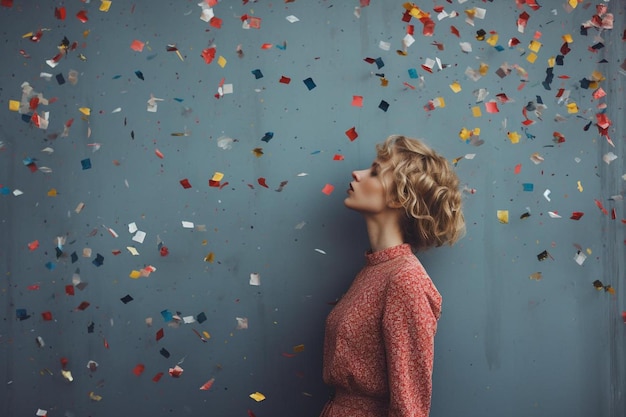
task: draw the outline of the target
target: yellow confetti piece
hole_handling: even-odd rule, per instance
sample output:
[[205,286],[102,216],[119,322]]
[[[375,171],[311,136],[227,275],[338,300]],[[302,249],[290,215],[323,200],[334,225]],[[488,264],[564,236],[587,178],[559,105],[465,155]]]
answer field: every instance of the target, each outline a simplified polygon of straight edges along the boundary
[[567,109],[568,113],[572,114],[574,113],[578,113],[578,107],[576,103],[574,102],[572,102],[567,104]]
[[296,353],[300,353],[304,351],[305,350],[305,346],[304,344],[300,344],[293,347],[293,351]]
[[537,59],[537,55],[533,52],[531,52],[526,58],[527,61],[531,63],[534,63],[536,60]]
[[32,37],[34,33],[33,32],[29,32],[27,33],[23,35],[22,34],[22,38],[28,38]]
[[473,117],[481,117],[482,115],[482,114],[481,110],[479,106],[475,106],[473,107],[472,108],[472,113]]
[[102,400],[102,396],[98,395],[93,392],[90,392],[89,395],[90,399],[94,401],[100,401]]
[[101,4],[99,8],[99,11],[104,12],[108,12],[112,3],[112,1],[108,0],[101,0]]
[[481,76],[485,76],[488,72],[489,68],[489,65],[484,63],[481,63],[479,67],[479,73]]
[[573,39],[571,34],[566,34],[562,36],[562,38],[565,42],[569,43],[573,43]]
[[578,4],[578,0],[568,0],[568,3],[570,7],[575,8],[576,8]]
[[214,261],[214,257],[215,257],[213,252],[211,252],[205,256],[204,261],[206,262],[213,263]]
[[260,402],[264,400],[266,398],[262,393],[258,392],[253,392],[255,393],[250,394],[250,398],[254,399],[255,401]]
[[461,84],[456,81],[451,84],[450,83],[450,87],[454,93],[457,93],[461,91],[462,89]]
[[606,79],[600,71],[594,70],[591,75],[591,79],[595,81],[603,81]]
[[466,140],[470,138],[472,134],[470,133],[472,132],[465,128],[462,128],[460,132],[459,131],[459,136],[462,140]]
[[71,371],[66,370],[62,370],[61,372],[63,377],[69,381],[70,382],[74,381],[73,380],[73,377],[71,373]]
[[208,240],[204,239],[206,240],[204,240],[200,243],[204,246],[206,246],[208,244]]
[[508,224],[509,220],[509,214],[508,210],[498,210],[497,213],[497,217],[500,223],[504,224]]
[[579,192],[583,192],[583,185],[582,187],[581,181],[577,181],[577,187]]
[[521,137],[521,135],[520,134],[514,131],[515,132],[508,132],[507,135],[512,144],[518,144]]
[[387,87],[388,85],[388,79],[387,79],[383,77],[382,78],[381,76],[380,81],[382,87]]
[[54,188],[53,188],[51,189],[47,192],[47,195],[50,197],[56,197],[57,195],[57,190]]
[[211,337],[211,336],[207,331],[203,331],[202,333],[205,338],[206,339],[210,339]]
[[553,68],[555,66],[556,62],[556,60],[554,56],[548,59],[548,66],[549,68]]
[[125,248],[134,256],[138,256],[139,254],[139,253],[135,247],[129,246]]
[[83,37],[86,38],[89,36],[90,32],[90,30],[86,30],[84,31],[83,32]]
[[80,109],[79,107],[79,111],[85,115],[88,116],[90,115],[90,108],[85,107],[81,107]]
[[220,56],[217,62],[220,67],[224,68],[226,66],[227,60],[222,56]]
[[540,272],[534,272],[536,273],[532,273],[529,277],[529,279],[538,281],[542,279],[542,273]]
[[12,111],[18,111],[20,106],[20,102],[15,100],[9,100],[9,110]]
[[586,251],[589,256],[590,254],[591,256],[592,252],[591,248],[587,248]]
[[528,48],[529,49],[533,52],[538,53],[541,48],[542,44],[539,42],[535,40],[531,40],[531,41]]
[[129,277],[133,279],[137,279],[141,277],[141,272],[136,270],[132,270],[130,274],[129,273]]
[[486,41],[489,45],[495,47],[497,44],[499,38],[498,34],[492,34]]
[[264,154],[262,148],[254,148],[252,151],[255,156],[255,157],[259,158],[260,157]]
[[212,178],[212,181],[220,181],[224,178],[224,174],[220,172],[215,172]]
[[443,97],[439,97],[433,100],[439,104],[438,107],[444,108],[445,106],[445,101]]

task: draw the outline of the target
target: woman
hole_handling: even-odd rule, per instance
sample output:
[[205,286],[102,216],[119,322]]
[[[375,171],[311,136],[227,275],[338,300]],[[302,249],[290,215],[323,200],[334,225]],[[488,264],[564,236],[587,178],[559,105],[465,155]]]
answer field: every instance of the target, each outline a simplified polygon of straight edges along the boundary
[[394,134],[376,146],[377,156],[369,169],[353,172],[345,206],[362,214],[365,220],[371,248],[366,254],[366,265],[357,275],[348,291],[337,304],[327,318],[325,335],[323,376],[326,383],[335,389],[322,413],[322,417],[428,417],[431,400],[434,339],[441,306],[441,296],[413,252],[456,242],[463,234],[465,229],[458,178],[445,159],[418,140]]

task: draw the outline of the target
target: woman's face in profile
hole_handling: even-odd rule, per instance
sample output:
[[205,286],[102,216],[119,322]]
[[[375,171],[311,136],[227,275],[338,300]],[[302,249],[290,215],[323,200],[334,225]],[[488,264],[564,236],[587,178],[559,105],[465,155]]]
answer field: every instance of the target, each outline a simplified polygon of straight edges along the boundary
[[387,185],[391,184],[390,171],[387,170],[384,175],[381,174],[386,163],[375,159],[369,169],[353,171],[352,176],[353,180],[350,185],[347,191],[348,195],[344,201],[345,206],[356,211],[366,214],[378,214],[390,208],[387,203],[387,198],[383,181]]

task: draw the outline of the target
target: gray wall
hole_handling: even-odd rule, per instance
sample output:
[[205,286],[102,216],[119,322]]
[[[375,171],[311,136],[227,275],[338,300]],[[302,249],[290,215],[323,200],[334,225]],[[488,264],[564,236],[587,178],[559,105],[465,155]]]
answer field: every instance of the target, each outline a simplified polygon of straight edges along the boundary
[[[436,21],[434,37],[422,36],[422,24],[414,18],[415,42],[403,57],[396,53],[406,32],[401,1],[373,1],[355,17],[356,1],[220,2],[213,10],[224,23],[218,30],[201,20],[197,1],[113,2],[108,12],[99,11],[100,2],[68,2],[66,20],[55,19],[54,3],[14,0],[12,7],[0,7],[2,71],[0,77],[0,216],[0,288],[1,416],[34,415],[39,407],[52,416],[150,415],[155,416],[243,416],[250,410],[258,416],[317,416],[328,394],[320,378],[324,319],[362,264],[368,244],[361,219],[341,204],[352,170],[370,165],[375,144],[394,132],[422,138],[450,159],[475,154],[459,161],[455,170],[472,193],[466,193],[467,236],[456,246],[419,254],[445,300],[437,337],[432,416],[618,416],[623,414],[624,217],[623,196],[624,84],[623,2],[605,3],[615,15],[615,30],[580,32],[581,23],[591,19],[596,4],[586,3],[569,12],[559,0],[536,10],[512,2],[439,2],[461,16],[438,20],[427,1],[421,5]],[[9,100],[21,100],[24,81],[53,102],[36,110],[49,113],[49,128],[39,129],[29,121],[33,111],[9,111]],[[555,69],[549,89],[544,85],[549,58],[559,56],[564,34],[572,34],[571,51]],[[473,93],[486,88],[488,102],[503,92],[512,102],[498,103],[499,113],[488,113]],[[583,81],[601,71],[606,97],[595,101]],[[539,97],[546,107],[541,116],[529,113],[534,123],[524,127],[523,107]],[[52,69],[45,61],[55,56],[64,37],[78,45]],[[613,148],[594,125],[599,112],[608,114]],[[164,309],[181,317],[206,315],[207,321],[191,323],[164,322]],[[462,128],[481,128],[479,147],[458,138]],[[528,62],[528,45],[538,31],[542,45],[535,63]],[[475,37],[479,29],[499,34],[499,50]],[[485,76],[474,82],[465,73],[483,63],[490,65]],[[428,73],[421,66],[427,58],[439,58],[446,68]],[[465,9],[485,8],[486,17],[467,24]],[[147,234],[143,243],[133,241],[127,226],[133,222]],[[242,29],[242,14],[261,18],[261,28]],[[150,265],[157,269],[148,276],[133,280],[128,274]],[[215,44],[216,60],[206,65],[200,53]],[[530,16],[524,33],[519,32],[515,21],[524,10]],[[67,80],[70,69],[78,72],[77,84],[56,82],[59,73]],[[447,105],[427,112],[423,106],[441,96]],[[216,98],[220,81],[233,86],[233,93]],[[222,188],[208,187],[214,172],[223,172]],[[64,290],[77,275],[82,283],[71,297]],[[616,289],[615,295],[593,288],[595,279]],[[185,373],[176,380],[167,370],[180,362]],[[146,111],[151,94],[160,99],[156,113]],[[74,379],[71,383],[61,375],[63,357]],[[509,224],[498,222],[497,210],[509,210]],[[234,139],[231,150],[217,146],[222,137]],[[508,63],[513,72],[501,78],[496,69]],[[261,286],[249,285],[250,273],[260,273]],[[237,330],[237,318],[248,318],[249,329]],[[142,53],[129,48],[134,39],[145,43]],[[44,29],[38,43],[23,35]],[[197,389],[210,378],[216,379],[209,392]],[[354,126],[359,136],[351,142],[344,132]],[[267,398],[258,403],[248,396],[258,390]],[[568,101],[556,98],[560,87],[570,92]],[[588,256],[581,266],[574,259],[579,249]],[[352,96],[363,96],[363,107],[351,106]],[[507,138],[509,130],[522,136],[516,145]],[[31,157],[38,169],[32,173],[23,161]],[[169,256],[159,256],[159,240],[169,249]],[[545,160],[536,166],[529,158],[538,152]],[[463,90],[455,94],[448,85],[458,80]],[[608,165],[602,158],[610,151],[618,157]],[[165,48],[175,42],[183,59]],[[302,80],[311,77],[317,86],[310,91]],[[458,42],[470,42],[473,51],[463,52]],[[552,132],[560,132],[567,140],[556,144]],[[580,111],[569,114],[566,104],[575,102]],[[87,23],[75,17],[80,10],[87,10]],[[329,196],[321,191],[327,183],[336,187]],[[569,219],[573,211],[585,212],[579,221]],[[91,359],[100,365],[94,373],[86,367]],[[363,59],[381,58],[381,69]],[[138,377],[132,370],[140,363],[146,368]],[[482,117],[472,117],[473,106],[481,107]],[[211,335],[205,344],[193,331]],[[84,170],[80,161],[89,158],[92,168]],[[521,41],[515,48],[507,45],[513,36]],[[192,187],[185,190],[178,181],[188,179]],[[44,321],[41,314],[50,311],[54,320]],[[390,105],[386,112],[378,107],[382,99]],[[193,229],[183,228],[181,221],[193,221]],[[391,43],[388,51],[378,47],[381,41]],[[63,124],[74,119],[66,137]],[[389,86],[382,87],[379,74],[384,74]],[[134,299],[125,305],[120,299],[128,294]],[[66,240],[57,253],[57,236]],[[88,118],[78,109],[91,108]],[[528,279],[541,271],[542,280]],[[551,256],[537,260],[545,249]],[[93,402],[90,391],[103,398]],[[420,78],[408,76],[413,67]],[[604,215],[595,200],[609,211]]]

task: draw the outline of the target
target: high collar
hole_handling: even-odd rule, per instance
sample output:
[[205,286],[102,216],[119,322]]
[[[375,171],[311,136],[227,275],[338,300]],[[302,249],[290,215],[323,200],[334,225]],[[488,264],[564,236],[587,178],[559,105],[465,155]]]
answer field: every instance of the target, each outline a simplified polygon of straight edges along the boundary
[[373,252],[369,251],[365,254],[366,258],[366,262],[368,266],[376,265],[390,260],[402,256],[411,255],[413,254],[411,246],[407,242],[399,245],[390,247],[379,251]]

